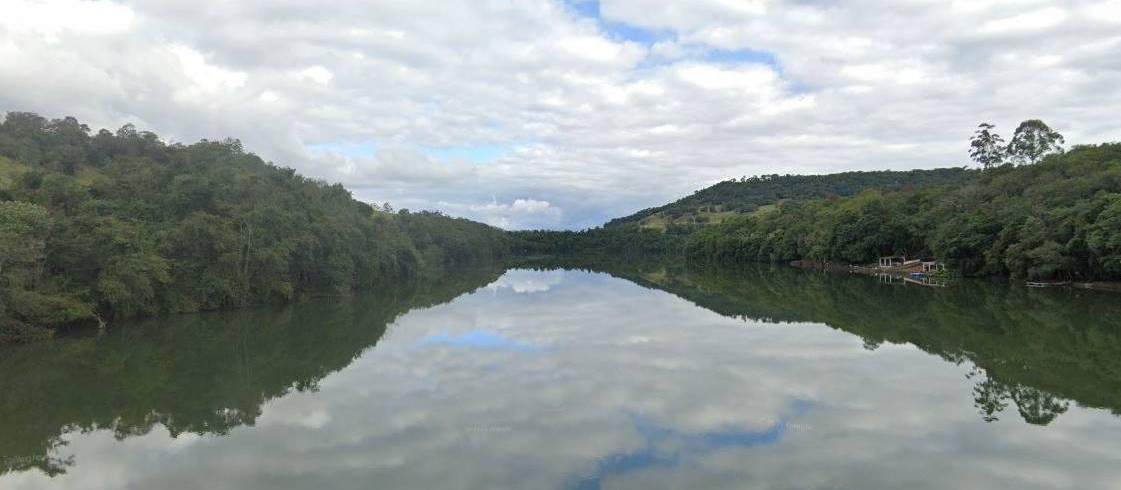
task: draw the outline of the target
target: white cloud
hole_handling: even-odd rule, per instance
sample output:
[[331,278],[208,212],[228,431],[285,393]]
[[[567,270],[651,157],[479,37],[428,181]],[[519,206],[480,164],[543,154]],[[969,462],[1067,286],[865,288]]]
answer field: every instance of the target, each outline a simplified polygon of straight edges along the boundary
[[[1020,119],[1041,117],[1076,143],[1118,139],[1121,74],[1117,0],[952,2],[844,2],[693,0],[601,0],[599,10],[608,24],[580,15],[561,2],[338,2],[331,10],[300,2],[200,0],[50,1],[12,0],[0,18],[0,110],[32,110],[53,117],[74,115],[96,127],[134,123],[177,141],[238,136],[254,152],[309,175],[344,183],[360,198],[412,208],[431,208],[514,227],[581,227],[673,199],[716,181],[750,174],[950,166],[966,164],[965,140],[979,121],[993,122],[1008,133]],[[330,149],[333,142],[373,142],[377,154],[347,155]],[[547,211],[515,209],[518,198],[550,203]],[[481,149],[494,156],[472,162],[455,156]]]
[[8,29],[18,33],[32,32],[44,35],[51,40],[57,40],[57,36],[64,31],[93,34],[102,34],[122,31],[128,29],[132,24],[134,17],[133,11],[126,6],[110,2],[91,2],[76,0],[13,0],[11,4],[6,4],[0,17],[0,28]]
[[565,50],[576,56],[599,62],[605,62],[614,60],[622,54],[623,47],[610,41],[594,35],[585,35],[561,39],[559,43],[560,47]]
[[236,89],[245,86],[248,77],[246,73],[222,68],[208,63],[203,54],[188,47],[176,44],[168,49],[178,60],[182,72],[189,81],[189,85],[179,88],[179,95],[188,98],[200,98],[213,95],[219,91]]
[[328,84],[334,76],[332,72],[323,66],[318,65],[308,67],[300,71],[297,76],[302,79],[308,80],[323,85]]
[[1053,27],[1062,23],[1067,18],[1067,11],[1057,7],[1050,7],[1028,12],[1020,13],[1008,17],[986,21],[981,28],[981,33],[1000,33],[1037,31]]
[[543,272],[520,269],[513,269],[506,272],[495,282],[486,287],[493,291],[508,288],[519,294],[528,294],[546,292],[563,281],[567,271],[556,270]]
[[482,221],[492,225],[504,228],[526,228],[538,223],[557,224],[562,212],[547,201],[543,201],[531,199],[516,199],[510,204],[501,204],[496,201],[480,205],[470,205],[469,210]]

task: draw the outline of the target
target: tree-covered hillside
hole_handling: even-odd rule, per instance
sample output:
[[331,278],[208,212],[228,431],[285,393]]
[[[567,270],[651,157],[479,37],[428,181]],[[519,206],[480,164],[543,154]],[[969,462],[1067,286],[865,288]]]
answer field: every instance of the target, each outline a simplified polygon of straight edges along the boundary
[[866,189],[890,190],[920,188],[935,185],[964,183],[976,172],[963,168],[945,168],[930,170],[849,172],[826,175],[767,175],[728,180],[698,191],[691,195],[669,204],[640,211],[632,215],[608,221],[607,227],[636,223],[648,228],[663,228],[669,225],[711,224],[740,214],[754,212],[763,207],[790,200],[806,200],[855,195]]
[[356,200],[342,186],[309,179],[246,152],[237,140],[203,141],[192,144],[166,144],[156,135],[127,125],[114,133],[103,129],[95,133],[73,118],[49,120],[31,113],[8,113],[0,127],[0,341],[16,341],[49,335],[52,329],[78,323],[105,322],[114,318],[237,307],[309,296],[343,294],[418,275],[431,268],[491,260],[506,253],[506,238],[500,230],[482,224],[432,213],[387,212]]
[[527,230],[509,232],[511,252],[522,257],[612,255],[660,255],[680,253],[683,247],[685,235],[681,233],[682,228],[673,228],[666,230],[656,230],[643,228],[633,223],[619,226],[601,227],[579,231]]
[[687,243],[688,256],[698,260],[785,261],[803,259],[860,263],[873,261],[878,255],[901,254],[945,260],[966,275],[1003,276],[1084,280],[1121,279],[1121,143],[1077,147],[1069,152],[1036,157],[1040,163],[991,166],[964,185],[935,186],[917,190],[903,189],[893,191],[867,190],[856,196],[785,203],[768,212],[745,215],[699,231]]
[[725,181],[697,192],[676,202],[610,221],[602,227],[579,231],[528,230],[511,233],[513,251],[523,256],[557,255],[568,256],[596,254],[674,254],[682,251],[688,237],[701,229],[743,216],[765,214],[780,205],[817,199],[854,195],[866,189],[896,189],[909,191],[931,186],[962,185],[978,172],[962,168],[945,168],[932,170],[853,172],[825,175],[769,175]]
[[766,176],[723,182],[674,203],[609,222],[605,227],[577,232],[528,231],[513,235],[513,251],[525,255],[563,255],[662,253],[684,252],[691,261],[785,262],[801,260],[863,264],[875,261],[878,256],[897,255],[941,260],[965,275],[1086,281],[1121,280],[1121,144],[1083,145],[1064,153],[1062,136],[1037,119],[1021,122],[1007,146],[991,124],[981,124],[971,141],[969,154],[982,170],[959,168],[904,172],[854,172],[821,176]]

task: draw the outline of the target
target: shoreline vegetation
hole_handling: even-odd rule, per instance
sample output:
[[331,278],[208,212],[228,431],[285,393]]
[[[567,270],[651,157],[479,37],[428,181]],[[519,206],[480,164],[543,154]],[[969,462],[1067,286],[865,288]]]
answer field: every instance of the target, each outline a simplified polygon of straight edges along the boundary
[[490,263],[508,254],[506,233],[494,227],[433,212],[412,212],[358,202],[340,185],[306,178],[245,151],[238,140],[202,141],[193,144],[165,143],[156,135],[127,125],[114,132],[102,129],[95,134],[72,117],[49,120],[32,113],[8,112],[0,128],[0,343],[18,343],[50,338],[59,329],[82,326],[103,328],[119,320],[176,313],[232,309],[319,296],[336,296],[419,280],[447,268]]
[[[789,266],[800,269],[834,273],[843,273],[863,275],[876,277],[893,276],[901,278],[910,276],[907,272],[885,270],[872,266],[867,266],[855,264],[837,263],[829,261],[821,262],[802,260],[790,261]],[[1100,281],[1080,282],[1057,280],[1050,280],[1046,281],[1027,281],[1026,285],[1031,287],[1054,288],[1058,287],[1102,291],[1121,292],[1121,281]],[[929,276],[940,279],[954,279],[960,276],[955,271],[942,271],[942,273],[934,273]],[[1007,279],[1000,276],[995,276],[990,279]]]
[[998,277],[1044,284],[1063,283],[1118,291],[1121,278],[1121,144],[1080,145],[1064,152],[1062,136],[1037,119],[1023,122],[1007,146],[991,124],[981,124],[970,142],[970,155],[981,169],[949,168],[928,170],[851,172],[827,175],[765,175],[724,181],[667,205],[647,209],[586,231],[504,231],[475,221],[358,202],[342,185],[306,178],[246,151],[236,139],[167,144],[154,134],[127,125],[114,132],[92,130],[72,117],[50,120],[32,113],[8,112],[0,130],[0,344],[49,339],[57,330],[78,326],[105,328],[122,319],[272,304],[318,296],[337,296],[417,280],[447,268],[498,263],[511,258],[613,255],[681,258],[696,264],[795,263],[869,264],[886,255],[932,258],[963,277]]
[[991,124],[981,124],[970,143],[970,156],[982,168],[901,172],[855,172],[818,176],[765,176],[726,181],[669,204],[610,222],[604,227],[575,232],[537,230],[512,233],[514,253],[531,255],[632,254],[655,253],[682,255],[690,262],[707,264],[788,263],[800,261],[849,265],[875,264],[883,256],[922,257],[943,263],[963,277],[988,277],[1040,283],[1062,282],[1112,290],[1121,277],[1121,144],[1078,145],[1066,152],[1060,147],[1064,139],[1040,120],[1023,121],[1007,146]]

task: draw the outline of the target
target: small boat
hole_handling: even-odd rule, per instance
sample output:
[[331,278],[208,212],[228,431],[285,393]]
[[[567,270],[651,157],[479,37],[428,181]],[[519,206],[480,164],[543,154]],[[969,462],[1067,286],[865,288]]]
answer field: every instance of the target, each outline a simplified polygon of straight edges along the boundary
[[1071,281],[1029,281],[1025,284],[1029,287],[1043,288],[1054,287],[1065,287],[1071,285]]

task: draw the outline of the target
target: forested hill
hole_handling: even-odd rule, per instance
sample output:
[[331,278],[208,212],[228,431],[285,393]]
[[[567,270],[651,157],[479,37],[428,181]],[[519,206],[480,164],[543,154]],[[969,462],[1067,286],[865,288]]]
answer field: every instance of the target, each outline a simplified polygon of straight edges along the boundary
[[513,251],[521,256],[623,254],[675,254],[683,249],[689,236],[699,231],[724,222],[772,211],[780,207],[810,201],[856,195],[866,189],[911,191],[933,187],[960,187],[977,175],[979,171],[962,168],[945,168],[930,170],[853,172],[824,175],[773,175],[729,180],[698,191],[690,196],[663,206],[644,210],[630,216],[611,220],[602,227],[580,231],[529,230],[510,233]]
[[238,140],[202,141],[189,145],[164,143],[157,135],[126,126],[113,133],[104,129],[95,134],[73,118],[49,120],[31,113],[8,113],[0,127],[0,342],[46,336],[55,328],[77,323],[97,323],[124,317],[238,307],[308,296],[345,294],[416,276],[434,268],[494,260],[507,252],[507,238],[499,229],[463,219],[454,219],[435,213],[388,212],[353,199],[343,186],[301,177],[291,169],[275,166],[244,150]]
[[982,169],[954,168],[928,171],[847,173],[824,176],[772,176],[724,182],[680,201],[610,222],[608,226],[579,232],[526,231],[512,234],[514,251],[525,256],[607,254],[683,254],[693,262],[777,262],[804,261],[867,264],[886,254],[936,259],[965,276],[995,276],[1034,280],[1087,281],[1121,281],[1121,143],[1076,146],[1067,152],[1062,147],[1063,137],[1038,119],[1022,121],[1007,146],[991,124],[982,123],[970,141],[970,156]]
[[698,191],[691,195],[669,204],[643,210],[631,215],[609,221],[606,227],[637,223],[646,228],[662,229],[670,224],[689,225],[717,222],[738,214],[754,212],[760,208],[789,200],[804,200],[828,198],[834,196],[852,196],[866,189],[894,190],[908,188],[920,188],[932,185],[962,184],[977,172],[963,168],[943,168],[931,170],[849,172],[826,175],[768,175],[728,180]]
[[689,237],[686,248],[689,257],[697,260],[772,261],[810,260],[867,263],[882,255],[903,254],[912,257],[932,257],[946,262],[965,275],[1068,280],[1121,280],[1121,143],[1078,146],[1068,152],[1049,154],[1035,163],[991,165],[963,186],[889,192],[869,190],[852,197],[784,204],[768,212],[745,215],[702,229]]

